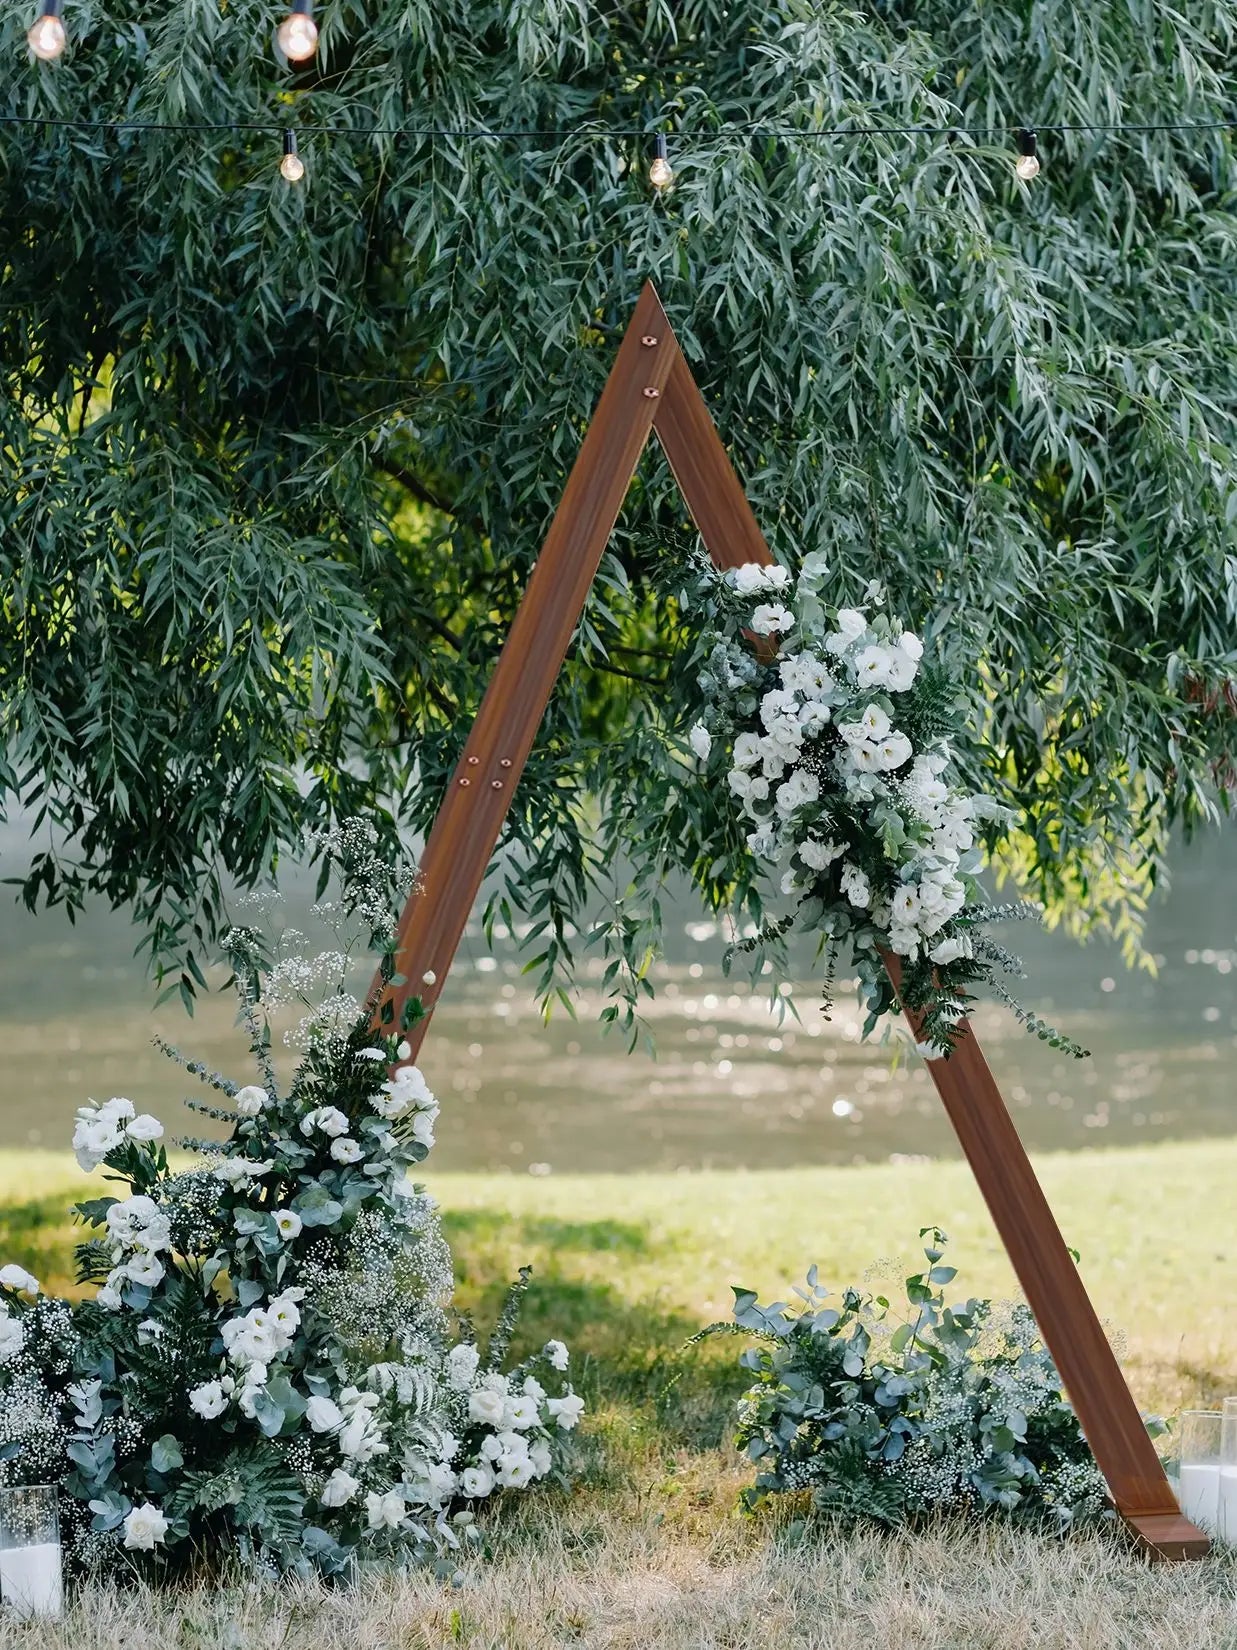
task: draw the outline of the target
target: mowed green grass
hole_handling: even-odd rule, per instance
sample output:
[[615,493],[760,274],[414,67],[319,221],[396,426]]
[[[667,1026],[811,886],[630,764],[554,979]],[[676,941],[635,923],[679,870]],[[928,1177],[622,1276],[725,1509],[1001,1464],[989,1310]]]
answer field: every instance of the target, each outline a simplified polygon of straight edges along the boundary
[[[1050,1539],[993,1520],[890,1534],[818,1524],[803,1532],[780,1510],[753,1520],[736,1513],[737,1491],[751,1474],[730,1447],[740,1342],[728,1338],[686,1349],[687,1336],[727,1312],[732,1281],[783,1297],[814,1260],[831,1286],[914,1269],[920,1225],[944,1226],[962,1293],[1012,1294],[1013,1277],[965,1164],[954,1162],[750,1173],[529,1177],[430,1175],[456,1256],[459,1301],[485,1329],[519,1264],[534,1265],[518,1346],[560,1335],[572,1346],[572,1377],[589,1402],[574,1489],[539,1492],[486,1513],[494,1553],[454,1590],[424,1575],[340,1596],[302,1589],[204,1586],[168,1596],[90,1588],[59,1627],[30,1630],[0,1622],[0,1650],[36,1644],[49,1650],[176,1650],[185,1645],[423,1650],[462,1643],[480,1650],[747,1650],[1116,1650],[1237,1650],[1237,1558],[1223,1550],[1201,1564],[1152,1568],[1114,1534]],[[1237,1140],[1042,1157],[1039,1173],[1143,1407],[1166,1413],[1237,1390],[1237,1316],[1231,1283],[1237,1252]],[[0,1163],[0,1261],[18,1260],[53,1288],[72,1288],[70,1200],[106,1189],[60,1155],[20,1151]]]

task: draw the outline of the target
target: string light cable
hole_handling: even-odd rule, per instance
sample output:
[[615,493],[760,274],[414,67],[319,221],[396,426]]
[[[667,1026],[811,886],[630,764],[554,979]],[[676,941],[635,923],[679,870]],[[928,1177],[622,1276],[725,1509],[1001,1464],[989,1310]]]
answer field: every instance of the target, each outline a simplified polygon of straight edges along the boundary
[[[1211,121],[1077,122],[1042,124],[1036,129],[1016,124],[965,125],[857,124],[811,128],[791,128],[756,124],[678,131],[675,136],[680,148],[693,142],[764,140],[796,144],[852,139],[910,138],[1014,140],[1014,173],[1029,184],[1043,169],[1037,138],[1042,134],[1112,136],[1237,132],[1237,119]],[[454,140],[547,143],[620,141],[654,146],[647,179],[657,194],[666,193],[675,179],[665,130],[592,126],[546,129],[396,125],[305,124],[296,128],[300,135],[339,139]],[[187,136],[252,132],[281,136],[283,147],[279,170],[288,183],[304,178],[305,166],[297,153],[295,132],[279,121],[175,122],[122,118],[0,113],[0,127],[31,127],[98,132],[179,134]],[[289,62],[303,62],[316,51],[318,32],[312,18],[312,0],[294,0],[275,37]],[[63,48],[64,27],[60,19],[61,0],[42,0],[42,12],[27,35],[33,53],[45,59],[55,58]]]

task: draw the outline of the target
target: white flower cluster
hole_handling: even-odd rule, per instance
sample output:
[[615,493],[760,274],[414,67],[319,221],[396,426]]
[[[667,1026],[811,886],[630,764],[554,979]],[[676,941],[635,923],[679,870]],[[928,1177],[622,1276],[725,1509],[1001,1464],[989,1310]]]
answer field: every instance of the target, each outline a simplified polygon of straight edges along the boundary
[[165,1264],[159,1257],[171,1248],[171,1234],[168,1219],[157,1203],[147,1195],[139,1194],[108,1208],[106,1219],[107,1236],[111,1244],[112,1269],[97,1296],[98,1304],[109,1310],[119,1310],[123,1303],[123,1289],[130,1283],[154,1289],[165,1276]]
[[[733,735],[727,784],[752,826],[747,843],[756,856],[783,863],[782,891],[820,899],[814,925],[876,958],[880,949],[941,966],[972,956],[970,932],[952,922],[978,892],[975,822],[1004,814],[989,798],[969,794],[948,783],[949,753],[943,742],[918,751],[900,722],[911,705],[923,653],[922,641],[886,614],[858,608],[825,609],[816,593],[828,570],[819,557],[807,557],[788,609],[770,626],[767,608],[758,604],[747,618],[747,604],[772,591],[787,592],[791,576],[781,567],[742,566],[724,577],[738,598],[735,626],[763,635],[793,636],[766,671],[764,692],[740,671],[718,671],[716,647],[702,682],[715,726]],[[714,738],[706,721],[688,735],[697,758],[708,760]]]
[[[453,1389],[467,1395],[467,1419],[486,1430],[459,1472],[459,1492],[471,1499],[484,1499],[496,1489],[522,1488],[547,1474],[553,1464],[547,1428],[569,1431],[575,1427],[584,1408],[584,1400],[569,1390],[559,1398],[548,1397],[545,1388],[530,1374],[517,1381],[499,1372],[477,1376],[479,1358],[475,1346],[461,1344],[452,1349],[448,1359],[447,1381]],[[566,1369],[568,1352],[561,1342],[550,1342],[544,1351],[553,1368]]]
[[[409,1119],[408,1129],[412,1139],[430,1149],[435,1143],[434,1128],[440,1109],[420,1069],[416,1065],[400,1064],[395,1070],[394,1075],[382,1083],[378,1093],[371,1097],[371,1104],[380,1115],[390,1120]],[[397,1060],[407,1062],[411,1053],[410,1043],[403,1041],[397,1047]]]
[[162,1123],[150,1114],[137,1114],[130,1100],[117,1096],[100,1106],[93,1103],[78,1109],[72,1144],[79,1166],[86,1172],[91,1172],[127,1140],[140,1143],[158,1140],[164,1132]]

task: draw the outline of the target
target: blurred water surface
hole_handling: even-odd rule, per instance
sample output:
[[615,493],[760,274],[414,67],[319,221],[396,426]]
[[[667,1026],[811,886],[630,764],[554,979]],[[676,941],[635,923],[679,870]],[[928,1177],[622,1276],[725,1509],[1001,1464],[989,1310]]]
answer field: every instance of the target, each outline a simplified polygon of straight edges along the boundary
[[[892,1070],[890,1050],[860,1043],[854,997],[841,986],[832,1022],[822,1021],[806,948],[796,959],[792,983],[801,1022],[779,1022],[758,990],[721,972],[724,935],[681,900],[646,1015],[658,1052],[632,1054],[597,1025],[600,963],[582,972],[577,1020],[559,1011],[543,1025],[514,939],[490,956],[473,925],[445,991],[420,1062],[444,1106],[433,1164],[439,1169],[504,1169],[531,1174],[632,1168],[769,1167],[955,1154],[957,1148],[921,1061]],[[1003,1011],[984,1008],[976,1023],[1027,1144],[1038,1149],[1229,1134],[1237,1127],[1237,832],[1205,837],[1177,851],[1172,889],[1151,914],[1148,942],[1160,965],[1157,977],[1127,971],[1115,949],[1018,924],[1003,936],[1027,961],[1021,997],[1093,1050],[1092,1059],[1075,1062],[1029,1039]],[[248,1075],[247,1057],[228,996],[206,997],[191,1021],[174,1002],[152,1014],[153,991],[132,951],[136,935],[124,918],[97,907],[71,927],[58,911],[33,918],[3,893],[0,903],[0,1145],[66,1143],[74,1108],[86,1098],[124,1094],[162,1116],[172,1132],[197,1127],[178,1102],[195,1084],[149,1045],[152,1029],[236,1078]],[[0,828],[0,876],[21,870],[24,844],[15,827]],[[311,932],[308,885],[302,878],[285,902],[285,919]]]

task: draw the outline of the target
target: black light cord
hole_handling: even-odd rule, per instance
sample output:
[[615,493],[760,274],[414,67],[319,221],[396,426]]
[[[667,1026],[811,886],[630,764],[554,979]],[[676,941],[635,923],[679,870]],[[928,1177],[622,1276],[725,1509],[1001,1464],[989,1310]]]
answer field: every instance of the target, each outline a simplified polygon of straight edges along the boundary
[[[515,141],[590,140],[649,140],[665,128],[616,128],[589,126],[554,129],[525,129],[297,124],[299,134],[338,137],[386,136],[417,139],[426,138]],[[746,137],[798,142],[850,137],[923,136],[946,137],[1011,137],[1027,129],[1022,123],[975,126],[953,125],[838,126],[814,129],[737,125],[708,130],[676,129],[673,134],[678,144],[734,137]],[[279,133],[287,129],[287,117],[267,121],[202,123],[8,114],[0,114],[0,126],[41,126],[74,130],[152,132],[199,134],[241,132]],[[1037,133],[1098,135],[1237,131],[1237,117],[1231,120],[1194,122],[1036,123]]]

